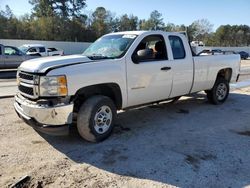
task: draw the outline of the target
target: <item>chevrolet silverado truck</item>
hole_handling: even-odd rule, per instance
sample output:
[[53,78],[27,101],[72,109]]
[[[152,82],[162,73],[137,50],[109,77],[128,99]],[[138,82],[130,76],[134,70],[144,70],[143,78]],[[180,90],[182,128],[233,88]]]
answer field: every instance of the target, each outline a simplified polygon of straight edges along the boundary
[[105,35],[92,44],[82,55],[76,55],[57,57],[41,58],[27,61],[21,64],[17,72],[18,92],[15,97],[14,107],[19,116],[36,130],[51,134],[64,134],[68,132],[70,126],[76,125],[79,133],[86,140],[92,142],[98,142],[104,140],[111,134],[118,111],[167,100],[171,99],[176,100],[181,96],[201,91],[205,91],[210,102],[214,104],[222,104],[227,99],[229,92],[229,82],[237,82],[240,66],[240,55],[193,56],[187,39],[183,34],[158,31],[130,31],[128,32],[120,32]]

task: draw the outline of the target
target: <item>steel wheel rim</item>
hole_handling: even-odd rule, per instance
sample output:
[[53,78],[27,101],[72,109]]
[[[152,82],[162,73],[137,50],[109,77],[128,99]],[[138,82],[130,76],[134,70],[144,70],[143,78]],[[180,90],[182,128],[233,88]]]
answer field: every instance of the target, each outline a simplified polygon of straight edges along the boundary
[[227,94],[227,89],[228,91],[226,84],[224,83],[220,83],[217,88],[216,92],[216,96],[218,100],[222,100],[225,99],[225,98]]
[[103,106],[99,108],[96,113],[94,119],[94,128],[95,130],[98,134],[102,134],[106,133],[109,129],[112,123],[112,111],[110,107],[108,106]]

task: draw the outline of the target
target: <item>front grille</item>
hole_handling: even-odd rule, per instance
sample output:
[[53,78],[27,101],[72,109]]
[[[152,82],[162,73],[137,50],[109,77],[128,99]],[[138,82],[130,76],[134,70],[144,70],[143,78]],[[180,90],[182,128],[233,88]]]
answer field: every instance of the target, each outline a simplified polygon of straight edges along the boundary
[[21,72],[20,71],[19,76],[20,78],[26,80],[32,81],[33,79],[33,75]]
[[21,72],[18,72],[19,84],[18,89],[22,95],[31,99],[33,99],[37,98],[37,89],[35,89],[39,86],[36,84],[38,84],[37,80],[38,78],[37,76],[31,73],[28,73],[20,71]]
[[19,85],[18,87],[19,91],[20,91],[25,94],[32,96],[34,96],[34,92],[33,88],[27,87],[23,85]]

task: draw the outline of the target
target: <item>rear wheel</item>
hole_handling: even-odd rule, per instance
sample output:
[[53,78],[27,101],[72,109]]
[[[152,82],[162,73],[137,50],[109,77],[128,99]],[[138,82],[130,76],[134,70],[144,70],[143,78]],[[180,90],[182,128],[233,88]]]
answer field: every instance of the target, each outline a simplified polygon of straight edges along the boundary
[[83,103],[78,113],[77,120],[77,127],[78,131],[82,138],[83,138],[88,141],[93,142],[98,142],[102,141],[108,137],[109,137],[112,131],[115,119],[116,119],[116,108],[112,100],[109,98],[105,96],[93,96]]
[[207,91],[206,90],[208,101],[211,103],[216,105],[221,104],[225,102],[229,94],[229,85],[228,81],[221,77],[218,77],[212,89]]

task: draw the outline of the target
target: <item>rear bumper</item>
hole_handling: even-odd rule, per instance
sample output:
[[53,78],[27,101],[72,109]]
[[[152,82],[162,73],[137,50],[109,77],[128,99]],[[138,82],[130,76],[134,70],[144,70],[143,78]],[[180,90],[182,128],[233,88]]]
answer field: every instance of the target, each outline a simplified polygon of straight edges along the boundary
[[15,98],[14,106],[15,110],[20,118],[22,118],[27,124],[31,126],[35,129],[39,131],[47,134],[56,135],[63,135],[68,134],[69,129],[69,125],[72,124],[73,104],[60,104],[52,106],[43,105],[39,105],[33,102],[26,99],[19,95],[16,95]]

